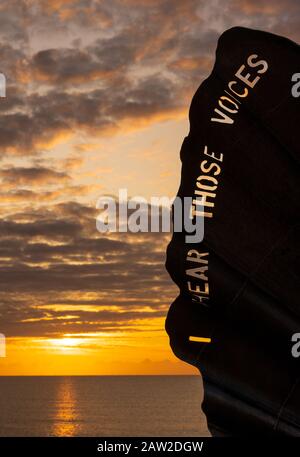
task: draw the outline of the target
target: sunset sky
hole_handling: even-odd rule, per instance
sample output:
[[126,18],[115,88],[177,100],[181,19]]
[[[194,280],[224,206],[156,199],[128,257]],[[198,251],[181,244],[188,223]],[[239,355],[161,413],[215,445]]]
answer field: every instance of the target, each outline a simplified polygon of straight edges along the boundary
[[218,36],[227,28],[237,25],[272,31],[299,42],[300,1],[200,0],[2,0],[0,4],[0,71],[7,77],[7,97],[0,100],[1,178],[0,265],[0,332],[7,337],[7,358],[0,358],[0,373],[4,375],[61,374],[185,374],[198,372],[172,354],[164,327],[168,307],[177,294],[177,289],[164,269],[165,251],[170,234],[100,234],[96,229],[96,202],[101,195],[117,195],[119,188],[127,188],[130,196],[175,196],[180,178],[179,150],[184,137],[188,132],[188,110],[192,95],[212,68]]

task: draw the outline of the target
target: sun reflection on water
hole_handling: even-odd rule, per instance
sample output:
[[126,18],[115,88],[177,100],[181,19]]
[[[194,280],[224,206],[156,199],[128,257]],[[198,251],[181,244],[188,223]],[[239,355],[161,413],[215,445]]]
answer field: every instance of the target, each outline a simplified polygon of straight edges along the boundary
[[66,377],[61,379],[59,383],[57,394],[55,402],[54,423],[53,428],[52,435],[57,436],[74,436],[76,431],[78,427],[78,415],[77,402],[75,388],[71,377]]

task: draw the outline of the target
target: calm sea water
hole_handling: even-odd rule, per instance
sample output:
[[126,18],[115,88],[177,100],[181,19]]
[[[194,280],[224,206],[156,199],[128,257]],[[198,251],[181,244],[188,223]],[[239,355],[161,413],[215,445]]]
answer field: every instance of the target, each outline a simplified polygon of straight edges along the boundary
[[0,377],[0,436],[164,436],[209,436],[204,415],[201,410],[201,404],[203,393],[201,376],[97,376],[95,377]]

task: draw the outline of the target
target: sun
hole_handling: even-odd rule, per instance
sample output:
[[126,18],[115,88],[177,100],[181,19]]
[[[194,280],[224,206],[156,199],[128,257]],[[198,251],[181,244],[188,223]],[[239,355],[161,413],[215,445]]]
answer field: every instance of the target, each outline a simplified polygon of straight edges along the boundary
[[67,353],[74,352],[74,350],[76,350],[80,349],[80,346],[85,342],[85,338],[71,337],[62,337],[60,338],[50,339],[49,338],[47,342],[51,345],[50,346],[60,351],[61,352]]

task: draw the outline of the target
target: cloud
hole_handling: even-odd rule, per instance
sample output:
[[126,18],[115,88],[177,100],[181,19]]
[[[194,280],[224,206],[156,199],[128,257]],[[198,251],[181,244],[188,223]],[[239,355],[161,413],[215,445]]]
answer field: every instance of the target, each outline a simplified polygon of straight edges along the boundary
[[27,42],[28,38],[28,31],[26,27],[26,18],[28,13],[26,0],[12,0],[1,2],[0,9],[0,33],[1,41],[11,42],[16,44],[21,47]]
[[[168,235],[160,233],[131,234],[127,233],[106,235],[97,233],[95,222],[96,210],[91,207],[74,202],[51,205],[51,209],[40,209],[18,213],[0,222],[0,256],[1,262],[0,273],[1,327],[7,335],[58,335],[66,331],[79,332],[104,330],[113,331],[125,325],[135,326],[134,321],[164,316],[175,287],[171,285],[164,267],[164,250],[163,245],[167,243]],[[67,304],[77,307],[71,312],[64,309]]]
[[110,72],[101,62],[94,60],[92,56],[87,52],[80,50],[70,48],[72,49],[49,49],[41,51],[34,55],[31,63],[33,72],[36,79],[46,82],[57,83],[80,82],[85,82],[86,79],[109,77]]
[[[126,86],[124,83],[113,89],[111,93],[105,90],[96,89],[86,93],[72,93],[51,91],[44,95],[32,94],[27,100],[28,113],[3,113],[0,120],[0,137],[3,151],[8,154],[12,153],[21,155],[26,151],[29,155],[44,148],[51,148],[56,143],[63,142],[73,132],[84,132],[97,136],[103,133],[116,132],[121,129],[124,122],[135,121],[137,129],[144,122],[152,122],[157,118],[172,118],[172,113],[178,113],[182,107],[177,98],[174,83],[170,80],[156,74],[131,85]],[[130,124],[134,129],[134,123]]]
[[[218,36],[226,29],[235,25],[264,29],[299,40],[299,2],[291,0],[282,1],[218,0],[207,2],[200,0],[112,0],[108,2],[90,0],[12,1],[0,4],[1,69],[7,77],[7,98],[0,100],[0,137],[2,157],[0,176],[2,180],[1,205],[4,216],[0,222],[0,297],[1,331],[9,336],[60,335],[67,332],[114,331],[126,328],[137,331],[136,322],[164,316],[171,300],[178,293],[164,269],[165,249],[169,235],[159,234],[99,234],[95,227],[97,210],[82,198],[92,190],[88,178],[94,170],[86,169],[84,178],[78,176],[83,165],[84,154],[102,154],[106,144],[102,138],[136,130],[167,119],[176,119],[186,112],[192,95],[211,70]],[[121,177],[112,178],[112,189]]]
[[[216,1],[209,4],[193,0],[185,2],[175,0],[149,1],[138,2],[134,0],[103,2],[84,0],[62,2],[57,0],[53,2],[43,1],[38,4],[29,1],[26,8],[16,8],[18,28],[26,28],[27,40],[22,47],[12,48],[10,40],[4,40],[2,47],[4,72],[10,75],[8,89],[13,96],[1,105],[0,136],[3,151],[7,154],[32,154],[51,148],[74,134],[101,135],[114,135],[128,130],[132,131],[166,119],[176,119],[185,112],[186,104],[201,82],[209,74],[218,35],[225,29],[237,24],[277,32],[284,31],[293,38],[298,34],[296,20],[299,15],[299,4],[291,0],[255,3],[246,0]],[[66,31],[64,43],[55,42],[57,22]],[[109,31],[101,23],[93,24],[100,17],[112,24]],[[41,37],[36,35],[38,24],[44,24]],[[11,8],[7,6],[3,14],[11,14]],[[47,46],[49,41],[57,46]],[[42,41],[46,35],[48,40]]]
[[0,171],[0,176],[4,184],[25,185],[37,185],[55,183],[59,181],[64,182],[71,180],[67,173],[55,171],[55,170],[43,167],[12,167],[10,168],[2,168]]

